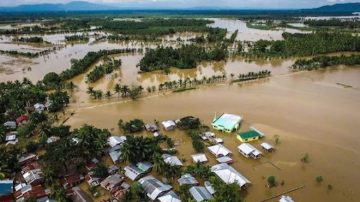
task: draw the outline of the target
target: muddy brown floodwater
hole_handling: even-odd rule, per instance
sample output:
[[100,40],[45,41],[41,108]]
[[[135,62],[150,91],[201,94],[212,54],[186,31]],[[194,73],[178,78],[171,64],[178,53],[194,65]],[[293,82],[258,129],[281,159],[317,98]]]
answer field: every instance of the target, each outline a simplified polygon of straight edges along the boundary
[[[360,201],[360,189],[358,185],[360,180],[360,148],[359,132],[360,116],[357,112],[360,108],[360,69],[339,67],[333,70],[325,71],[302,72],[293,74],[275,76],[267,80],[238,85],[227,85],[202,88],[194,91],[162,96],[162,95],[141,99],[137,101],[108,103],[104,102],[85,107],[71,106],[77,112],[67,123],[74,127],[78,127],[85,123],[94,125],[101,128],[117,128],[117,122],[120,118],[124,120],[135,118],[140,118],[146,121],[176,119],[183,116],[192,115],[200,118],[205,124],[209,125],[215,113],[225,112],[238,114],[244,117],[244,122],[241,127],[242,132],[250,126],[255,126],[266,134],[266,139],[252,143],[259,148],[260,143],[264,141],[274,144],[274,135],[279,134],[280,142],[275,153],[267,154],[260,160],[254,160],[246,159],[237,152],[237,147],[240,143],[233,134],[215,133],[225,140],[225,145],[233,152],[235,161],[233,166],[253,182],[246,195],[246,201],[259,201],[294,188],[305,185],[305,187],[289,194],[297,201]],[[182,143],[178,148],[181,157],[191,162],[190,155],[194,153],[189,138],[180,131],[163,132]],[[265,177],[274,175],[279,182],[284,181],[284,185],[271,189],[265,188],[266,181]],[[300,159],[305,153],[309,154],[310,163],[301,163]],[[325,179],[319,186],[316,182],[315,177],[322,175]],[[209,165],[215,164],[214,157],[206,151],[207,156],[210,160]],[[335,83],[345,83],[353,88],[345,88]],[[327,190],[327,185],[332,185],[334,190]],[[278,169],[269,163],[270,161],[281,169]],[[120,133],[115,129],[114,134]]]

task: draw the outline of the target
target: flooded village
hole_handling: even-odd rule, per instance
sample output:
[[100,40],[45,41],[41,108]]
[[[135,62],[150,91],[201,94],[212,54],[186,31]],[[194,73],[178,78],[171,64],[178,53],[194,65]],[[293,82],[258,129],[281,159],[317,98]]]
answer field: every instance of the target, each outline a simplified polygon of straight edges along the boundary
[[[83,17],[87,28],[82,28],[81,16],[75,31],[63,30],[64,19],[50,18],[54,25],[48,24],[46,20],[30,22],[17,21],[13,23],[0,22],[0,104],[1,120],[0,137],[0,201],[99,201],[158,201],[162,202],[205,201],[291,202],[296,201],[359,201],[360,156],[358,132],[360,117],[357,111],[360,107],[359,29],[345,27],[342,33],[332,32],[331,28],[325,31],[311,25],[312,20],[322,22],[323,17],[298,17],[269,21],[257,18],[229,16],[216,17],[210,15],[180,16],[114,16],[101,18]],[[342,48],[331,47],[322,51],[323,41],[336,45],[336,40],[329,42],[327,37],[351,38],[353,46],[345,41]],[[127,23],[150,23],[151,28],[122,29]],[[320,46],[310,44],[302,35],[318,39]],[[300,51],[301,46],[314,49],[311,55]],[[156,32],[153,37],[132,32]],[[37,37],[44,41],[40,43],[26,42]],[[167,20],[173,20],[172,25],[162,30]],[[196,28],[185,25],[191,21],[198,24]],[[359,24],[358,18],[347,18],[351,21]],[[39,29],[46,31],[31,34]],[[153,27],[160,27],[158,33]]]

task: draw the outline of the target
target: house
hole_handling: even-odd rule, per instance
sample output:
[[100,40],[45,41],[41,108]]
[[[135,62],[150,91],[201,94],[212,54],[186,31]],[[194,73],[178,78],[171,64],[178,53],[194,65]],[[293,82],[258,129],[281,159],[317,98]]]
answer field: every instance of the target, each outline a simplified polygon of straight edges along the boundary
[[229,164],[233,163],[233,159],[227,156],[223,156],[223,157],[216,158],[216,162],[217,161],[220,163],[225,163]]
[[216,191],[215,191],[213,187],[209,181],[205,181],[204,184],[204,185],[207,190],[211,195],[215,194]]
[[280,202],[294,202],[294,200],[289,196],[282,195],[279,201]]
[[220,131],[230,133],[238,129],[239,125],[242,120],[242,119],[240,116],[232,114],[227,114],[225,113],[218,117],[215,116],[211,125],[212,125],[213,128]]
[[125,171],[124,175],[133,181],[137,180],[137,179],[141,178],[144,173],[142,170],[140,170],[137,166],[131,165],[127,165],[129,166],[124,167],[124,171]]
[[20,125],[25,123],[29,120],[29,116],[27,115],[22,115],[20,116],[16,119],[17,126],[18,125]]
[[270,152],[274,151],[274,147],[271,145],[265,142],[264,142],[260,144],[262,145],[261,146],[265,151]]
[[38,161],[32,161],[34,162],[30,162],[26,164],[21,167],[21,171],[24,173],[32,170],[41,169],[41,166]]
[[9,129],[16,129],[17,125],[15,121],[8,121],[4,123],[3,126]]
[[22,165],[26,165],[24,164],[30,163],[34,161],[37,161],[38,159],[37,155],[33,154],[27,154],[23,156],[22,155],[19,159],[19,163]]
[[139,181],[140,184],[143,188],[147,196],[152,200],[156,200],[157,198],[162,196],[167,192],[172,189],[172,186],[163,183],[157,179],[152,176],[148,176],[141,178]]
[[117,145],[109,149],[109,155],[113,162],[116,163],[119,161],[121,154],[121,145]]
[[96,177],[94,177],[92,172],[88,173],[85,177],[86,182],[87,182],[90,187],[95,187],[99,185],[100,185],[100,179]]
[[192,155],[191,156],[194,163],[204,163],[208,161],[208,160],[205,154],[204,153],[201,153]]
[[162,157],[164,159],[165,163],[166,163],[173,166],[181,166],[183,165],[179,158],[177,156],[173,156],[168,154],[163,154]]
[[71,174],[66,176],[61,179],[61,183],[64,188],[67,189],[74,187],[80,184],[84,179],[85,178],[81,175],[77,174]]
[[60,140],[60,137],[56,136],[50,136],[47,140],[47,144],[50,144],[56,142]]
[[72,194],[71,198],[73,202],[92,202],[93,200],[83,191],[78,187],[73,187],[72,190],[73,190],[73,194]]
[[166,121],[163,121],[162,124],[165,130],[174,130],[176,127],[176,123],[174,121],[170,120]]
[[143,161],[145,162],[139,162],[136,164],[137,168],[139,168],[142,172],[146,173],[151,172],[153,165],[149,162]]
[[118,145],[120,145],[126,141],[126,136],[110,136],[107,141],[107,143],[111,146],[109,147],[114,147]]
[[163,202],[181,202],[181,200],[179,196],[173,191],[170,191],[168,192],[162,196],[158,198],[158,201]]
[[17,131],[13,131],[8,133],[7,132],[5,139],[6,142],[12,141],[16,141],[17,139],[18,132]]
[[115,165],[110,165],[112,166],[109,166],[107,170],[110,175],[116,174],[119,170],[119,167]]
[[22,174],[24,179],[26,183],[32,185],[32,186],[41,184],[43,181],[43,173],[41,169],[35,169],[33,170],[32,170],[24,172],[22,170]]
[[159,129],[158,128],[155,124],[147,123],[149,124],[145,124],[145,129],[148,131],[153,133],[158,131]]
[[265,136],[263,133],[253,127],[251,127],[249,131],[245,132],[242,132],[237,135],[237,139],[241,141],[242,142],[248,142],[252,141],[257,140]]
[[7,196],[12,194],[13,192],[14,187],[13,184],[14,186],[14,181],[9,179],[5,180],[0,180],[0,196]]
[[189,189],[189,191],[193,199],[197,202],[201,202],[207,200],[213,199],[213,196],[209,193],[205,187],[199,186],[194,186]]
[[45,109],[46,108],[44,104],[38,103],[37,102],[34,106],[35,111],[39,113],[42,113]]
[[242,143],[242,144],[238,146],[239,152],[244,156],[247,158],[252,157],[250,158],[257,159],[261,158],[262,154],[262,153],[250,144],[246,143]]
[[197,185],[199,184],[197,180],[190,174],[187,173],[183,175],[177,180],[180,186],[185,185]]
[[17,200],[15,201],[26,201],[30,199],[35,199],[38,201],[42,201],[42,199],[46,199],[50,192],[50,191],[45,189],[42,185],[30,186],[32,185],[26,185],[26,186],[21,188],[19,191],[15,192],[15,194],[14,195]]
[[215,133],[214,133],[210,131],[206,132],[205,131],[202,135],[201,133],[201,138],[204,140],[208,140],[215,137]]
[[228,156],[232,154],[232,152],[223,145],[221,144],[216,144],[212,146],[210,146],[208,147],[209,151],[214,155],[217,157]]
[[112,191],[113,189],[121,184],[124,178],[121,175],[117,174],[113,174],[115,175],[111,175],[106,178],[100,183],[101,187],[102,187],[108,190],[108,191]]
[[236,182],[241,188],[245,187],[249,184],[251,183],[247,178],[242,175],[232,167],[225,163],[221,163],[223,164],[218,164],[211,167],[211,171],[219,177],[224,183],[229,184]]
[[222,138],[214,138],[214,142],[217,144],[222,144],[224,142]]

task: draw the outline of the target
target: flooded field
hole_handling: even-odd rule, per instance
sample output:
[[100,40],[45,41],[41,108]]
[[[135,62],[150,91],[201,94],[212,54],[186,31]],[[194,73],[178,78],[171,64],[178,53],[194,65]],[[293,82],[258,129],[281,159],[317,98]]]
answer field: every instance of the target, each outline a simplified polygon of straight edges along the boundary
[[[203,63],[196,68],[187,70],[171,69],[169,74],[157,72],[139,74],[137,65],[143,56],[142,54],[123,54],[111,56],[123,61],[120,69],[90,85],[86,81],[86,74],[103,61],[92,65],[87,72],[72,79],[77,88],[71,94],[71,103],[66,114],[75,113],[66,123],[75,128],[85,124],[91,124],[101,128],[109,128],[115,134],[120,134],[117,125],[118,119],[129,120],[135,118],[140,118],[147,122],[158,120],[176,119],[185,116],[192,115],[200,118],[204,124],[209,125],[214,115],[226,112],[241,115],[245,120],[241,126],[241,132],[246,130],[252,125],[265,133],[265,141],[275,145],[274,135],[279,135],[280,140],[275,153],[267,154],[260,160],[246,159],[238,153],[237,147],[240,143],[233,134],[215,133],[225,140],[225,145],[232,151],[235,162],[233,166],[250,180],[252,184],[244,195],[247,202],[261,201],[272,196],[300,187],[302,188],[289,194],[295,201],[326,201],[331,202],[346,201],[355,202],[360,200],[360,188],[356,185],[360,180],[360,143],[358,128],[360,121],[360,114],[355,110],[360,109],[360,68],[338,67],[327,70],[291,73],[289,67],[294,63],[294,59],[280,60],[271,60],[245,61],[241,58],[233,58],[225,62]],[[16,80],[26,77],[35,82],[42,79],[47,72],[60,72],[70,67],[72,59],[82,58],[90,51],[97,51],[103,49],[138,48],[155,47],[159,45],[178,46],[195,36],[192,32],[164,37],[160,43],[131,42],[117,43],[106,41],[95,41],[93,36],[89,43],[77,44],[64,44],[65,34],[45,35],[44,40],[65,46],[45,56],[33,59],[0,55],[0,82]],[[157,86],[161,83],[181,79],[210,77],[216,75],[236,76],[241,73],[256,72],[262,70],[270,70],[273,76],[266,79],[231,85],[227,82],[211,86],[204,86],[192,91],[180,93],[162,93],[149,95],[134,102],[115,97],[96,101],[90,99],[86,92],[88,86],[105,91],[113,89],[115,83],[130,85]],[[238,40],[255,41],[261,39],[273,40],[282,39],[282,32],[300,32],[292,29],[267,31],[247,28],[245,22],[239,20],[221,19],[212,19],[216,22],[210,26],[228,28],[229,34],[239,29]],[[163,132],[181,143],[178,148],[181,158],[186,159],[186,165],[192,161],[190,155],[194,153],[190,138],[181,131]],[[10,44],[8,39],[4,37],[0,40],[0,50],[37,48],[29,45]],[[284,181],[284,185],[269,189],[265,187],[266,177],[274,174],[278,182]],[[300,158],[309,153],[310,163],[301,163]],[[206,156],[210,159],[209,165],[215,165],[215,158],[207,151]],[[320,185],[316,183],[315,178],[320,175],[324,177],[324,182]],[[262,140],[254,143],[258,149]],[[327,190],[327,185],[332,185],[334,190]],[[178,41],[179,36],[183,42]]]
[[[289,194],[297,201],[356,201],[360,198],[358,186],[354,186],[360,179],[359,145],[358,128],[360,117],[354,110],[360,108],[360,69],[340,68],[336,70],[300,73],[273,77],[267,80],[240,85],[209,87],[200,89],[190,92],[145,98],[134,102],[124,102],[120,101],[112,103],[104,102],[85,107],[73,105],[71,110],[75,110],[75,114],[67,123],[74,127],[78,127],[85,123],[94,125],[98,127],[113,129],[114,134],[118,134],[117,123],[119,119],[128,120],[134,118],[140,118],[146,121],[173,119],[188,115],[199,117],[205,124],[209,125],[215,113],[227,112],[242,115],[245,119],[240,130],[246,130],[250,126],[255,126],[266,134],[264,141],[274,144],[274,135],[279,134],[281,144],[276,145],[277,151],[271,154],[266,154],[261,160],[254,160],[246,159],[237,152],[237,147],[240,143],[233,134],[216,134],[225,140],[225,145],[233,152],[235,161],[233,166],[252,181],[252,185],[248,190],[246,201],[260,201],[269,197],[304,185],[305,187]],[[164,133],[181,142],[178,148],[182,157],[191,162],[190,155],[194,153],[188,137],[180,131]],[[280,181],[284,180],[284,186],[279,186],[271,189],[265,188],[265,177],[273,174]],[[300,159],[307,152],[310,157],[310,163],[301,163]],[[321,186],[316,183],[315,177],[320,175],[324,177],[324,181]],[[214,157],[206,151],[207,156],[211,159],[209,165],[215,164]],[[344,88],[336,83],[344,83],[352,86],[352,88]],[[327,184],[333,185],[333,190],[327,190]],[[253,144],[258,148],[262,140]]]

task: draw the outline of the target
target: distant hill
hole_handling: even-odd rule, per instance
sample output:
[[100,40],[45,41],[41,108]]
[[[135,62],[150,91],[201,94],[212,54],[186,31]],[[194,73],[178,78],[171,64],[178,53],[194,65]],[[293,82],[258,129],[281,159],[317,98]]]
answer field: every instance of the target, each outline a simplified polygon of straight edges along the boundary
[[360,12],[360,3],[342,3],[340,4],[328,5],[317,8],[309,9],[303,9],[301,10],[307,12],[311,12],[330,13],[347,13]]
[[102,4],[98,4],[82,1],[75,1],[64,4],[53,4],[49,3],[39,4],[27,4],[21,5],[14,7],[0,7],[0,11],[15,12],[49,12],[70,11],[91,11],[110,10],[114,10],[118,9],[116,7]]

